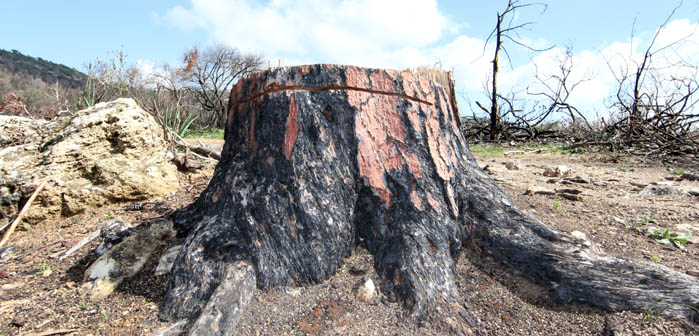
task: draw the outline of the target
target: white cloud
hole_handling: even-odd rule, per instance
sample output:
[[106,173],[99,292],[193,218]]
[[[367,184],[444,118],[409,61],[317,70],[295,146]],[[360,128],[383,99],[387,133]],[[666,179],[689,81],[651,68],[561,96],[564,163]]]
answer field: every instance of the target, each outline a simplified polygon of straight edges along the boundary
[[[191,0],[190,6],[172,8],[158,18],[186,30],[199,28],[207,31],[211,41],[227,43],[244,51],[261,52],[274,64],[281,59],[283,65],[315,63],[338,63],[372,67],[401,69],[423,65],[437,65],[446,70],[454,70],[457,88],[472,100],[483,99],[483,86],[490,75],[493,46],[489,45],[484,49],[485,40],[458,34],[459,27],[466,27],[468,23],[456,24],[446,14],[439,11],[436,0],[297,0],[274,0],[264,3],[251,0]],[[602,109],[604,100],[614,93],[616,81],[609,67],[618,71],[642,59],[644,48],[655,32],[642,32],[632,41],[617,41],[600,50],[576,50],[573,59],[572,83],[584,78],[589,79],[576,88],[569,101],[586,110]],[[536,68],[542,76],[555,73],[565,49],[555,48],[535,55],[533,59],[511,68],[503,56],[500,61],[501,91],[535,89],[538,84],[534,76]],[[667,45],[680,37],[691,36],[684,42],[656,57],[656,66],[668,65],[682,57],[694,64],[699,64],[699,34],[695,34],[698,25],[687,20],[674,20],[658,35],[657,46]],[[537,48],[551,45],[545,38],[533,38],[525,41]],[[516,54],[527,52],[512,44],[509,51]],[[462,104],[462,113],[468,113],[468,107]]]
[[212,40],[228,43],[245,51],[262,52],[271,59],[283,58],[293,63],[308,61],[312,62],[345,63],[367,66],[389,66],[395,53],[403,54],[412,49],[426,47],[440,40],[454,26],[444,14],[440,13],[435,0],[384,0],[380,1],[360,0],[327,1],[309,0],[292,1],[276,0],[263,4],[246,0],[223,1],[219,0],[191,0],[191,8],[174,7],[165,14],[166,19],[183,29],[202,28],[209,30]]

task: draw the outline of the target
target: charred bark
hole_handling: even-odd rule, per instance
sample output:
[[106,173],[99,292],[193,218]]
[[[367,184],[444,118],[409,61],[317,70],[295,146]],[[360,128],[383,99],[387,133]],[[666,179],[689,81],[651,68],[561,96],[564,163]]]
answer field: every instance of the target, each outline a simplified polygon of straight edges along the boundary
[[425,318],[439,322],[456,332],[470,334],[466,304],[458,301],[458,289],[454,281],[454,263],[464,245],[474,238],[482,243],[500,260],[539,281],[551,284],[557,297],[566,302],[581,301],[609,310],[641,310],[663,297],[658,309],[668,306],[666,313],[691,318],[699,297],[699,280],[658,265],[608,256],[589,243],[550,228],[515,207],[509,197],[480,169],[459,132],[456,105],[451,91],[411,73],[343,66],[317,65],[275,69],[254,75],[233,87],[222,157],[206,190],[196,202],[174,214],[177,230],[187,239],[175,263],[160,316],[169,320],[196,319],[191,334],[232,334],[239,314],[256,288],[321,282],[334,274],[357,244],[364,244],[373,255],[384,293],[393,293],[404,302],[416,321]]

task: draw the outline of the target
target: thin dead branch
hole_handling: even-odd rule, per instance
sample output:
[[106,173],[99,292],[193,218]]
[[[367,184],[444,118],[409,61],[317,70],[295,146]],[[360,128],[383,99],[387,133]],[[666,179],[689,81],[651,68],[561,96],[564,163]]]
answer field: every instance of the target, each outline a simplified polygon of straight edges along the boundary
[[18,224],[23,218],[31,206],[32,203],[39,193],[43,189],[47,182],[45,179],[35,190],[25,204],[13,222],[4,234],[0,242],[0,247],[4,246],[9,239]]

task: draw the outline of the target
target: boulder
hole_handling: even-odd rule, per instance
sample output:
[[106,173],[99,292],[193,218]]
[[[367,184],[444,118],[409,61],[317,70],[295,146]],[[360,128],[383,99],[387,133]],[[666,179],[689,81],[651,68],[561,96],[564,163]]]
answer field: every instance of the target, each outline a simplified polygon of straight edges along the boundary
[[103,299],[113,292],[122,281],[135,275],[141,270],[154,251],[168,239],[174,236],[174,231],[171,221],[163,219],[152,223],[149,228],[126,238],[96,260],[85,272],[84,283],[81,289],[82,294],[93,299]]
[[100,103],[90,108],[46,122],[35,122],[27,118],[3,116],[0,120],[0,225],[6,223],[17,213],[21,200],[26,199],[41,181],[48,179],[45,190],[41,192],[36,203],[42,205],[32,207],[25,218],[27,222],[32,223],[52,216],[77,214],[88,208],[114,202],[141,200],[169,193],[179,188],[177,169],[168,158],[168,152],[162,129],[151,115],[142,109],[131,99],[118,99],[111,102]]

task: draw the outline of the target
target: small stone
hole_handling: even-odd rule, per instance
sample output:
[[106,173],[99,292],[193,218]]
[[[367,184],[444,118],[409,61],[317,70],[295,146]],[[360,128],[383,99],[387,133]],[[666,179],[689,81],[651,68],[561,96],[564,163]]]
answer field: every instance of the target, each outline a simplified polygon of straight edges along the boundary
[[515,159],[507,161],[505,165],[508,170],[520,170],[521,168],[521,164],[520,160]]
[[376,288],[375,287],[374,282],[370,279],[366,279],[362,285],[358,288],[357,293],[357,299],[358,299],[363,302],[367,302],[369,301],[374,297]]
[[660,186],[671,186],[675,183],[672,181],[660,181],[652,183],[653,184]]
[[285,289],[285,293],[292,296],[293,297],[297,297],[303,293],[304,292],[304,288],[302,287],[298,287],[294,288],[286,287]]
[[632,186],[640,188],[644,188],[649,184],[634,182],[629,182]]
[[560,193],[559,196],[565,199],[573,201],[582,201],[583,199],[579,195],[575,195],[564,193]]
[[567,177],[572,171],[570,168],[564,165],[560,165],[555,169],[557,169],[561,177]]
[[[587,184],[590,183],[589,181],[579,176],[574,176],[576,177],[572,177],[566,178],[566,181],[583,184]],[[600,185],[602,186],[606,186],[606,184],[604,183]]]
[[158,266],[156,268],[154,275],[157,276],[168,274],[171,270],[178,253],[182,245],[176,245],[167,249],[162,255],[159,260]]
[[626,224],[625,220],[621,218],[617,217],[613,217],[613,220],[618,223],[624,225]]
[[538,189],[540,190],[536,190],[532,193],[536,194],[549,195],[555,195],[556,193],[555,191],[543,189]]
[[544,170],[543,175],[547,177],[559,177],[559,174],[554,168],[548,167],[547,166]]
[[24,326],[26,322],[25,320],[21,318],[16,317],[12,319],[10,323],[12,326],[19,327],[19,328],[24,327]]
[[101,256],[114,246],[123,241],[125,237],[129,236],[136,232],[130,223],[119,219],[113,219],[101,223],[101,227],[100,236],[102,240],[98,247],[94,251]]
[[0,248],[0,260],[2,260],[12,255],[15,249],[17,248],[14,246],[6,246],[8,247],[4,247]]
[[685,173],[681,175],[678,180],[699,181],[699,175],[695,174],[687,173]]
[[577,230],[570,232],[571,236],[572,236],[578,239],[583,240],[587,240],[587,239],[586,235],[582,232]]
[[575,195],[581,194],[582,192],[581,190],[568,188],[563,188],[565,189],[556,189],[556,192],[559,193],[563,193]]
[[5,284],[1,286],[0,285],[0,289],[5,290],[10,290],[21,287],[21,284],[19,283],[12,283],[8,284]]
[[689,275],[699,278],[699,269],[695,269],[691,270],[688,270],[687,273]]
[[367,273],[368,269],[369,268],[363,267],[366,265],[354,265],[349,269],[349,273],[353,275],[363,275]]

